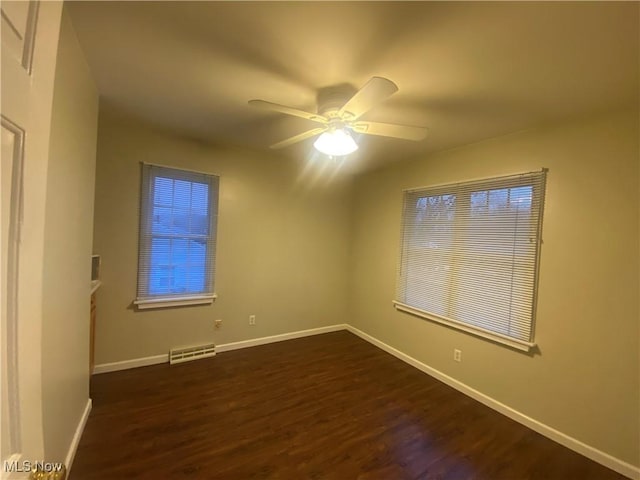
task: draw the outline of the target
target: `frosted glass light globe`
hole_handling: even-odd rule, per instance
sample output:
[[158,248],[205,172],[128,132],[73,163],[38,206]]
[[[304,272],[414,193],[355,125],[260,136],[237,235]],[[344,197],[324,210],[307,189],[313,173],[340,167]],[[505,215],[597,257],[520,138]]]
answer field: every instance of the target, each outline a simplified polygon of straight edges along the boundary
[[322,153],[332,156],[343,156],[352,153],[358,149],[358,146],[350,134],[342,128],[323,132],[314,143],[315,148]]

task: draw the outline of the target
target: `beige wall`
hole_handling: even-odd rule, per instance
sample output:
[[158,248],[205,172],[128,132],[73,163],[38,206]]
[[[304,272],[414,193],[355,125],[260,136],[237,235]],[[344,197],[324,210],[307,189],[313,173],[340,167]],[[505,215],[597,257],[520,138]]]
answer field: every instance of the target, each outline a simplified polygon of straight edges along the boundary
[[[355,184],[350,288],[352,324],[363,331],[467,385],[543,423],[631,464],[640,465],[639,326],[639,180],[638,111],[608,115],[519,133],[452,150],[360,176]],[[541,353],[531,356],[398,311],[392,307],[399,250],[402,189],[533,170],[549,167],[542,247],[536,337]],[[453,362],[453,348],[462,349],[462,363]]]
[[98,109],[98,94],[66,10],[63,10],[55,78],[46,198],[43,276],[42,363],[43,423],[45,458],[51,461],[64,461],[74,434],[89,398],[89,311],[95,169]]
[[[102,255],[102,287],[98,294],[97,364],[164,354],[172,347],[213,341],[218,344],[347,322],[407,354],[530,417],[631,464],[638,465],[639,435],[639,265],[638,112],[609,114],[526,131],[396,165],[358,177],[354,184],[304,169],[304,159],[294,162],[261,152],[199,143],[156,129],[104,105],[100,114],[95,215],[94,250]],[[394,310],[395,273],[398,259],[402,189],[414,187],[532,170],[549,167],[544,226],[536,336],[541,352],[531,356]],[[136,312],[132,307],[136,289],[140,160],[221,175],[216,282],[218,298],[214,305]],[[454,347],[463,350],[463,363],[452,361]],[[248,314],[257,314],[257,327],[248,326]],[[213,320],[223,319],[222,329],[214,330]]]
[[[102,287],[98,292],[96,350],[96,364],[108,363],[168,353],[171,347],[214,342],[219,344],[342,323],[346,320],[347,263],[349,222],[349,182],[330,178],[331,167],[321,173],[311,168],[304,173],[305,160],[291,161],[268,154],[238,148],[207,145],[158,130],[101,105],[99,128],[95,216],[94,250],[102,256]],[[213,305],[136,311],[132,308],[137,281],[138,213],[141,161],[194,170],[220,175],[220,187],[215,288],[218,298]],[[249,314],[256,314],[256,326],[248,326]],[[223,319],[220,330],[214,329],[214,319]]]

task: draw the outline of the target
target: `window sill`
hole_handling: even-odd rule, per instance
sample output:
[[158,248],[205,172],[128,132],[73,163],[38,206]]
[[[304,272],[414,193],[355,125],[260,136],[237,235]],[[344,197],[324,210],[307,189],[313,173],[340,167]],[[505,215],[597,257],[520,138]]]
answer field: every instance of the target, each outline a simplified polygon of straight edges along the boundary
[[216,293],[208,295],[201,295],[178,297],[170,297],[147,299],[137,299],[133,302],[139,310],[148,309],[176,307],[194,305],[203,305],[212,304],[217,297]]
[[394,307],[398,310],[438,323],[499,343],[506,345],[512,348],[527,352],[530,352],[537,344],[523,341],[515,339],[483,329],[474,327],[458,321],[441,317],[435,315],[397,301],[393,301]]

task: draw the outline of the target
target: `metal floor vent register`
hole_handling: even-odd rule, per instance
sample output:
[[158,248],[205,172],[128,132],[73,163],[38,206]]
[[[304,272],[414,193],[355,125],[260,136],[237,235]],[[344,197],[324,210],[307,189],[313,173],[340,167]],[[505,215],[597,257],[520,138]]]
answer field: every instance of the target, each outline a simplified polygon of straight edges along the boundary
[[202,345],[183,348],[170,349],[169,360],[170,364],[174,364],[179,363],[215,356],[215,344],[205,344],[207,345]]

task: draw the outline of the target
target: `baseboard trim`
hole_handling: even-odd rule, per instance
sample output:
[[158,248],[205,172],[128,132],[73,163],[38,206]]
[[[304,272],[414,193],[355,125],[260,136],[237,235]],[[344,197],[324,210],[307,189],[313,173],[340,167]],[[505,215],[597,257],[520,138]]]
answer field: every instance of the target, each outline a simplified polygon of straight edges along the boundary
[[[599,450],[534,419],[431,367],[364,332],[348,324],[337,324],[329,326],[217,345],[216,352],[220,353],[245,348],[343,330],[347,330],[375,346],[474,399],[552,440],[631,479],[640,480],[640,468],[630,464]],[[117,362],[96,365],[93,374],[99,374],[164,363],[168,363],[168,354],[159,355]],[[79,440],[91,407],[90,401],[73,440],[66,464],[69,469]]]
[[65,465],[67,469],[67,476],[69,476],[78,447],[90,413],[92,408],[92,399],[88,398],[84,411],[81,417],[75,432],[66,457],[65,461]]
[[[276,335],[223,344],[216,345],[216,353],[220,353],[228,351],[283,341],[337,331],[347,329],[347,324],[338,324],[329,326],[316,328]],[[93,374],[99,374],[153,365],[166,363],[170,360],[168,354],[158,355],[128,360],[97,365],[94,368]]]
[[310,336],[344,330],[345,330],[349,327],[345,324],[338,324],[329,326],[305,330],[270,336],[251,339],[243,341],[235,342],[224,344],[216,345],[216,352],[218,353],[261,345],[283,341]]
[[352,333],[410,365],[435,378],[517,422],[566,447],[629,478],[636,480],[640,480],[640,468],[623,461],[559,431],[528,416],[496,400],[441,372],[431,367],[362,331],[352,326],[347,324],[346,329]]
[[97,365],[94,368],[93,374],[99,374],[135,368],[159,364],[168,363],[169,359],[169,355],[167,354],[158,355],[128,360]]

